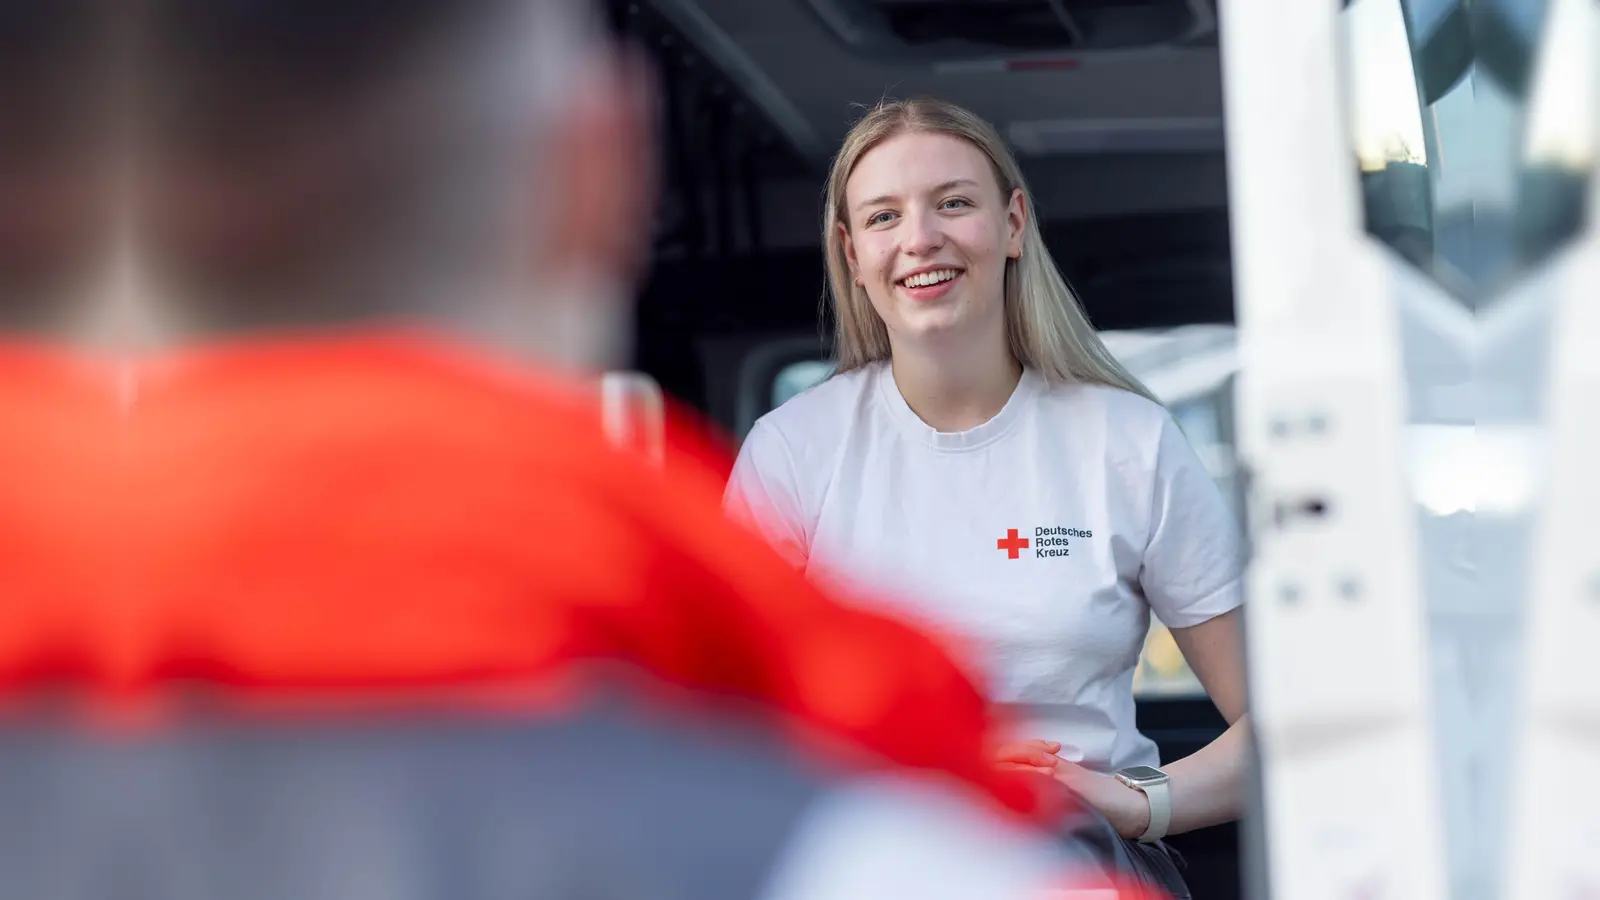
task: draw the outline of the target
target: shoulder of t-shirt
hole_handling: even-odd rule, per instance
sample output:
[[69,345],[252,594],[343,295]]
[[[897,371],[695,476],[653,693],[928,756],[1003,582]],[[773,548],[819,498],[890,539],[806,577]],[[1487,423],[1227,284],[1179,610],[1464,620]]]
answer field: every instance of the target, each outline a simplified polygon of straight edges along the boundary
[[1082,422],[1086,416],[1102,419],[1106,423],[1108,436],[1121,437],[1142,443],[1158,441],[1165,429],[1176,428],[1176,422],[1166,407],[1137,393],[1109,385],[1085,383],[1046,385],[1043,391],[1043,402],[1048,407],[1054,407],[1077,422]]

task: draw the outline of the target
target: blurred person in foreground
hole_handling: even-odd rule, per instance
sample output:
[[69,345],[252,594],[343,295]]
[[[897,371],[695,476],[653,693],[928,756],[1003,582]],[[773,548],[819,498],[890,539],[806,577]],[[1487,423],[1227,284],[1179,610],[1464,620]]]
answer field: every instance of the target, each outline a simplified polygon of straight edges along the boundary
[[[1110,884],[1077,849],[1047,839],[1024,820],[1050,811],[1043,798],[989,766],[990,715],[981,696],[937,644],[896,621],[835,605],[722,515],[715,455],[692,433],[673,433],[661,468],[608,445],[582,377],[618,357],[628,294],[650,223],[650,86],[639,65],[605,48],[579,4],[565,0],[270,0],[103,3],[126,72],[108,82],[131,112],[116,148],[117,280],[84,315],[66,315],[77,351],[13,341],[0,363],[0,678],[8,687],[0,797],[30,815],[0,828],[6,895],[61,898],[636,898],[1061,897]],[[100,722],[63,713],[47,683],[119,714]]]

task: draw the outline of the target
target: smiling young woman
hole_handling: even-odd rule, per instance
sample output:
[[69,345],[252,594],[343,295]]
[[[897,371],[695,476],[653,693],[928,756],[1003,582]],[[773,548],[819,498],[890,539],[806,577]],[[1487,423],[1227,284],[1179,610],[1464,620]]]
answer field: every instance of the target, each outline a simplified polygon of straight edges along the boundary
[[[829,177],[823,227],[836,337],[836,374],[759,420],[745,441],[726,497],[729,513],[751,522],[798,567],[833,582],[839,575],[975,649],[974,661],[994,700],[1023,707],[1019,731],[996,755],[997,763],[1047,772],[1080,796],[1118,833],[1109,854],[1177,897],[1188,895],[1163,836],[1234,819],[1240,806],[1247,740],[1238,609],[1242,602],[1242,555],[1237,526],[1214,483],[1168,413],[1108,353],[1048,254],[1020,168],[992,127],[964,109],[935,99],[885,103],[870,111],[847,135]],[[1131,680],[1152,612],[1167,625],[1231,728],[1211,745],[1162,769],[1154,743],[1137,731]]]

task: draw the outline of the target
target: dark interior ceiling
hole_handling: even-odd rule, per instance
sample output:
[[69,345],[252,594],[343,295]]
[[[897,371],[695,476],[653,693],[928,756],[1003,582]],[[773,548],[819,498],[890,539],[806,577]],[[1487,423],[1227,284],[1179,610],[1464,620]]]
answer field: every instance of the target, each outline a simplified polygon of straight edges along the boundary
[[[607,8],[619,32],[650,51],[661,71],[668,188],[661,212],[661,259],[817,246],[817,200],[828,159],[863,105],[886,96],[933,94],[967,106],[997,125],[1019,155],[1042,217],[1058,221],[1222,209],[1226,204],[1219,63],[1207,0],[745,0],[610,0]],[[1070,34],[1051,10],[1064,9],[1083,43],[1095,41],[1100,16],[1144,24],[1122,28],[1119,49],[1016,54],[985,40],[941,41],[938,56],[906,58],[870,48],[873,42],[900,38],[864,37],[867,21],[910,10],[930,20],[964,21],[982,13],[1002,32],[1047,13],[1052,35]],[[853,10],[853,31],[823,13]],[[1162,27],[1166,18],[1183,23],[1183,28]]]
[[[1010,137],[1026,157],[1081,154],[1073,139],[1099,137],[1098,151],[1143,154],[1175,133],[1190,135],[1190,148],[1221,152],[1222,90],[1210,0],[931,0],[903,3],[892,0],[638,0],[628,5],[668,23],[715,67],[728,74],[742,93],[800,153],[815,161],[826,160],[852,121],[857,104],[872,102],[885,95],[935,94],[973,109]],[[917,21],[958,24],[963,35],[914,44],[894,31],[895,10],[919,10]],[[1019,42],[1045,34],[1044,49],[1018,50],[981,38],[971,23],[982,20],[993,35],[1014,35]],[[1044,14],[1057,7],[1067,12],[1092,49],[1055,45],[1070,33]],[[1192,136],[1209,128],[1210,144],[1197,146]],[[1163,26],[1161,20],[1176,17],[1182,28]],[[1034,140],[1017,142],[1017,133],[1030,133]]]
[[1189,46],[1215,44],[1215,19],[1210,4],[1176,0],[976,0],[806,0],[837,38],[856,49],[906,60],[946,61],[1006,55],[1067,52],[1081,54],[1176,45]]

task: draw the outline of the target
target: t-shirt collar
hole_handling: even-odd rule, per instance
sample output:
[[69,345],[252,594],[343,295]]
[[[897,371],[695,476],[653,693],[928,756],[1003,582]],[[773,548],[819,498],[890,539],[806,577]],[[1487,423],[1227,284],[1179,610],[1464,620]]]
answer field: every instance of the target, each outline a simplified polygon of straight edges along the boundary
[[884,362],[878,364],[876,376],[878,394],[897,426],[904,432],[930,447],[941,450],[956,451],[975,449],[997,440],[1010,430],[1038,391],[1039,379],[1034,371],[1025,367],[1018,384],[1002,409],[988,420],[970,429],[956,432],[941,432],[926,423],[909,407],[894,380],[891,366]]

